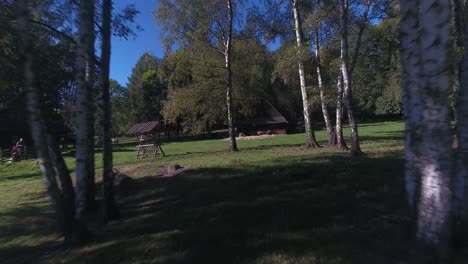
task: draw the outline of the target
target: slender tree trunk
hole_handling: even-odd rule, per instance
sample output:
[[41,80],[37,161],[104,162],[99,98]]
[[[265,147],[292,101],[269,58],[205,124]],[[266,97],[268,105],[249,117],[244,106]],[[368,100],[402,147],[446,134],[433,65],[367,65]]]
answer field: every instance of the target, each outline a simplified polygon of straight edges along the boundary
[[226,0],[226,3],[228,11],[228,34],[225,45],[225,49],[224,53],[225,57],[226,84],[226,95],[227,113],[229,136],[229,150],[232,152],[236,152],[238,151],[235,132],[234,122],[233,118],[232,95],[232,79],[231,58],[232,40],[233,18],[233,13],[232,4],[231,0]]
[[75,195],[73,185],[70,174],[63,158],[59,147],[57,143],[53,137],[49,133],[47,136],[47,143],[49,150],[50,157],[56,173],[60,181],[61,190],[63,203],[63,208],[64,220],[67,224],[63,226],[63,231],[65,239],[64,244],[67,245],[72,245],[82,240],[80,236],[81,232],[79,232],[76,228],[74,217],[75,215]]
[[[452,90],[455,100],[455,106],[457,103],[457,98],[462,80],[463,62],[458,60],[458,52],[463,49],[464,44],[463,37],[464,39],[463,28],[463,12],[464,6],[460,0],[450,0],[451,8],[451,29],[450,36],[451,34],[452,52],[452,56],[456,59],[452,65]],[[455,108],[453,113],[455,121],[457,121],[457,112]],[[455,134],[454,143],[457,143],[456,132]]]
[[[304,122],[306,134],[306,147],[308,148],[313,147],[311,148],[319,147],[319,144],[317,143],[312,125],[309,107],[308,97],[306,87],[305,77],[304,64],[299,57],[298,68],[300,80],[300,85],[302,97],[303,105]],[[301,23],[298,2],[300,0],[291,0],[292,5],[293,9],[295,26],[296,42],[297,42],[298,54],[300,54],[302,50],[303,45]]]
[[90,152],[89,149],[89,116],[88,111],[90,110],[89,105],[88,81],[89,69],[90,71],[88,56],[89,50],[90,34],[88,25],[91,14],[89,8],[93,1],[89,0],[81,0],[79,14],[79,40],[77,48],[76,71],[77,92],[76,99],[77,103],[76,120],[76,167],[75,171],[76,177],[76,211],[75,216],[78,222],[83,222],[85,213],[88,208],[89,195],[88,194],[90,186],[88,176],[88,164]]
[[353,55],[351,64],[349,69],[349,73],[350,79],[352,75],[356,66],[360,51],[362,37],[368,21],[368,17],[372,0],[366,0],[366,5],[364,11],[363,18],[360,25],[358,33],[358,37],[356,41],[355,49]]
[[357,124],[352,103],[352,97],[351,80],[349,75],[348,60],[348,32],[347,28],[348,24],[347,22],[348,18],[348,0],[340,0],[340,11],[341,45],[341,71],[343,79],[344,94],[343,92],[345,107],[346,105],[351,132],[351,156],[357,156],[363,154],[360,148]]
[[336,145],[339,149],[343,150],[347,150],[348,149],[345,142],[343,135],[342,121],[343,119],[343,92],[342,77],[341,70],[338,75],[337,82],[337,91],[336,112],[336,127],[335,131],[336,135]]
[[[417,143],[420,139],[422,134],[420,123],[421,123],[422,102],[419,93],[421,85],[419,78],[419,67],[421,52],[419,45],[418,33],[419,21],[417,14],[418,6],[416,1],[401,1],[400,9],[401,15],[401,21],[400,26],[401,36],[400,43],[402,52],[401,53],[402,77],[403,103],[405,126],[405,184],[410,214],[414,220],[416,218],[417,204],[417,198],[419,191],[419,180],[421,176],[416,169],[417,158],[418,154]],[[414,223],[414,229],[416,224]]]
[[26,94],[28,119],[35,150],[40,169],[45,182],[47,192],[56,216],[59,227],[65,237],[65,242],[71,240],[70,234],[72,229],[70,219],[67,215],[62,197],[55,175],[55,171],[52,159],[48,150],[47,137],[44,121],[41,116],[40,97],[39,91],[33,87],[34,77],[32,66],[33,55],[30,35],[28,1],[18,1],[18,10],[19,14],[17,19],[18,31],[20,40],[19,45],[19,55],[23,62],[24,86]]
[[[421,258],[418,263],[449,263],[450,231],[452,198],[450,172],[451,168],[451,139],[449,109],[449,74],[447,70],[449,66],[448,54],[449,42],[449,23],[450,9],[449,0],[433,0],[429,1],[401,1],[400,6],[402,14],[402,61],[404,77],[411,80],[404,80],[405,96],[412,95],[416,97],[409,100],[410,105],[405,114],[409,117],[409,121],[420,119],[419,124],[423,132],[411,137],[409,149],[417,149],[412,153],[417,161],[412,164],[416,174],[420,176],[420,188],[416,213],[417,217],[417,228],[416,237],[421,250]],[[416,42],[420,52],[412,55],[405,45],[410,49],[415,44],[408,41],[415,36],[410,36],[406,34],[417,31],[416,37]],[[410,85],[413,72],[417,74],[414,94]],[[417,131],[416,124],[411,124],[412,131]],[[417,106],[418,100],[422,106]],[[416,103],[416,109],[411,108]]]
[[[456,159],[455,182],[455,190],[454,188],[455,195],[454,206],[455,220],[460,226],[461,224],[468,225],[467,212],[467,207],[468,198],[466,194],[468,193],[468,144],[468,26],[468,17],[464,16],[463,35],[463,43],[465,52],[464,52],[462,61],[461,78],[462,76],[460,89],[458,93],[456,105],[457,127],[456,126],[457,132],[458,145]],[[463,9],[465,13],[468,12],[468,8],[464,5]]]
[[326,99],[323,84],[322,71],[320,57],[320,47],[319,34],[319,30],[317,29],[314,36],[315,44],[316,69],[317,75],[318,85],[320,94],[321,106],[325,124],[326,126],[328,138],[328,145],[332,145],[336,144],[336,137],[335,132],[333,128],[326,102]]
[[95,119],[94,115],[96,110],[95,103],[95,69],[96,65],[95,60],[95,32],[94,28],[95,0],[87,1],[88,14],[86,28],[87,26],[88,41],[87,45],[88,49],[86,61],[86,76],[87,88],[86,92],[87,100],[87,127],[88,125],[87,134],[87,150],[88,154],[86,157],[87,191],[86,196],[86,209],[89,211],[95,211],[97,208],[95,197],[95,168],[94,151],[95,139],[94,141],[95,133]]
[[109,76],[110,58],[111,50],[111,22],[112,0],[103,0],[102,11],[103,18],[102,23],[102,38],[101,42],[102,46],[101,65],[102,111],[102,118],[101,122],[102,130],[103,169],[103,213],[105,221],[117,219],[119,215],[114,195],[113,180],[113,161],[111,135],[111,119],[112,121],[110,97]]

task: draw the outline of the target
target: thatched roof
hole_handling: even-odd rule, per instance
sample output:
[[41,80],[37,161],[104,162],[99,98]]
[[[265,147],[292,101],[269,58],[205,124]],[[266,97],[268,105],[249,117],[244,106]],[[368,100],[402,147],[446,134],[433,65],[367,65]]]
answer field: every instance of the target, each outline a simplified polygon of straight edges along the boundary
[[158,121],[149,121],[151,122],[138,123],[133,125],[126,133],[127,136],[132,136],[142,134],[148,134],[156,132],[159,126],[160,126],[160,122]]

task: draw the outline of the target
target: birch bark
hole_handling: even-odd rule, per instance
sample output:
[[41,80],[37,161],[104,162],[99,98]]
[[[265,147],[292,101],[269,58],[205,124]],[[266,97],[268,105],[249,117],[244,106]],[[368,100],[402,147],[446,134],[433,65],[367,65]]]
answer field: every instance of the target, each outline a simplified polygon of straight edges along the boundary
[[226,86],[226,98],[227,114],[229,137],[229,150],[232,152],[238,152],[235,131],[233,116],[232,95],[232,78],[231,57],[232,41],[233,19],[233,9],[231,0],[226,0],[226,6],[228,10],[228,32],[227,37],[225,43],[225,49],[224,53],[225,57]]
[[110,69],[111,41],[111,26],[112,0],[103,0],[102,7],[102,37],[101,42],[102,46],[101,51],[101,73],[102,115],[101,125],[102,127],[102,141],[103,163],[103,206],[103,213],[105,221],[113,220],[118,218],[119,214],[114,194],[113,179],[113,161],[111,135],[111,122],[112,118],[110,98],[109,73]]
[[[306,87],[304,64],[299,57],[298,68],[300,80],[300,85],[302,97],[303,107],[304,123],[306,134],[306,147],[308,148],[313,147],[311,148],[319,147],[318,143],[317,143],[312,125],[311,119],[307,92]],[[298,2],[300,0],[291,0],[294,15],[294,19],[296,39],[297,46],[299,55],[301,51],[303,46],[301,23],[301,21]]]

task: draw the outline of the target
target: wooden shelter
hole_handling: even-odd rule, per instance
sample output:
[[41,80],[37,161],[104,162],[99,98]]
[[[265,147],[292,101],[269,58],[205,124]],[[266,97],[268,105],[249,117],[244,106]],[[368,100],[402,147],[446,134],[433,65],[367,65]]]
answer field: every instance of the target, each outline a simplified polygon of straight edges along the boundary
[[151,156],[155,157],[161,153],[165,158],[165,154],[161,146],[159,139],[161,125],[159,121],[151,121],[147,122],[134,124],[126,133],[126,136],[131,137],[136,137],[138,145],[137,146],[137,159]]
[[254,116],[249,118],[247,117],[242,118],[239,122],[239,130],[249,134],[253,134],[266,133],[267,131],[272,134],[286,134],[286,131],[288,123],[286,119],[272,104],[265,100],[261,100],[256,107],[256,112]]

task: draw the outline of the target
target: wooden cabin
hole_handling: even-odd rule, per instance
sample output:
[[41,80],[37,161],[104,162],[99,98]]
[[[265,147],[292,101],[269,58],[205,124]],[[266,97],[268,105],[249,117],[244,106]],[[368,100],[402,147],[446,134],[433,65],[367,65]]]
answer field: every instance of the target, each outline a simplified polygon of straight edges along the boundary
[[241,118],[238,123],[238,132],[248,135],[271,134],[286,134],[287,130],[288,122],[286,119],[272,104],[265,100],[261,100],[258,104],[256,108],[256,114],[252,117],[248,118],[248,117]]

